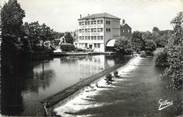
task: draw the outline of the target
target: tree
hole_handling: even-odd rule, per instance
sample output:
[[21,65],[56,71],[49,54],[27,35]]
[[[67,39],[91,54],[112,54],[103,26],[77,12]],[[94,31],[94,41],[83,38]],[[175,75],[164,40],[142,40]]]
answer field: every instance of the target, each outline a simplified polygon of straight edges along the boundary
[[53,40],[54,39],[53,36],[53,30],[48,26],[44,23],[40,26],[40,36],[42,41],[44,42],[48,40]]
[[41,32],[41,28],[39,23],[38,22],[38,21],[34,22],[28,23],[26,22],[24,25],[28,31],[28,37],[30,38],[32,46],[34,47],[36,44],[37,43],[39,43],[39,40],[42,38],[40,36]]
[[168,60],[167,61],[168,57],[167,59],[168,55],[167,52],[165,50],[157,54],[155,61],[155,66],[158,67],[165,67],[163,68],[169,67]]
[[126,54],[131,54],[132,50],[131,51],[131,46],[129,40],[125,39],[120,39],[116,41],[114,45],[114,50],[118,53],[123,55]]
[[158,27],[153,27],[152,33],[153,32],[157,32],[158,33],[160,31]]
[[143,40],[153,40],[153,34],[151,32],[147,31],[146,32],[142,32],[142,36]]
[[23,39],[24,33],[22,30],[23,19],[25,16],[25,15],[24,11],[17,2],[17,0],[9,0],[3,7],[1,11],[2,29],[2,46],[1,44],[2,50],[2,59],[3,67],[7,67],[7,69],[11,68],[15,70],[17,69],[13,67],[18,66],[16,67],[20,66],[16,64],[20,63],[16,60],[19,60],[20,62],[19,58],[22,53],[23,49],[23,45],[24,37]]
[[6,3],[3,7],[1,12],[2,26],[2,33],[4,36],[7,35],[15,35],[17,37],[21,36],[22,31],[21,30],[23,22],[23,18],[25,17],[25,13],[23,9],[19,6],[21,5],[17,3],[17,0],[9,0],[8,3]]
[[[52,29],[44,23],[43,24],[39,24],[39,23],[37,20],[36,22],[26,23],[25,22],[24,27],[26,27],[26,29],[28,33],[29,34],[27,34],[31,41],[31,42],[33,49],[37,48],[37,44],[41,43],[40,42],[40,41],[44,42],[42,44],[46,41],[49,41],[47,40],[51,41],[57,36],[54,36],[59,34],[57,33]],[[43,44],[42,46],[44,47]]]
[[146,40],[145,43],[145,51],[152,51],[156,50],[156,43],[152,40]]
[[163,78],[169,79],[171,81],[170,86],[175,87],[173,88],[179,89],[183,87],[183,26],[182,28],[183,20],[183,12],[180,12],[172,21],[171,23],[174,25],[174,33],[172,38],[173,39],[169,41],[167,48],[168,52],[167,50],[168,58],[167,56],[168,62],[170,66],[165,72],[163,76]]
[[65,39],[66,43],[74,44],[73,43],[74,40],[70,32],[66,32],[65,35]]
[[145,44],[145,42],[143,38],[142,37],[142,33],[137,31],[135,31],[132,36],[131,43],[133,50],[138,51],[136,52],[143,50],[144,50]]

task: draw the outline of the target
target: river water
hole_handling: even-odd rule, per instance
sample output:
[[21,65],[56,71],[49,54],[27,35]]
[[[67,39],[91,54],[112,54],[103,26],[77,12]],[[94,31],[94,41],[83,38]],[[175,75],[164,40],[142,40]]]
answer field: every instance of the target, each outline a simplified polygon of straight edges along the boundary
[[98,80],[94,82],[89,86],[83,88],[80,92],[75,95],[69,100],[63,104],[62,102],[57,104],[54,110],[57,114],[66,117],[76,117],[74,116],[81,117],[183,117],[183,91],[176,91],[167,87],[168,83],[160,79],[160,77],[162,70],[157,69],[154,65],[154,57],[142,58],[138,56],[133,58],[125,65],[118,69],[120,77],[118,78],[114,78],[112,84],[107,84],[104,77],[102,77]]
[[83,79],[93,75],[105,69],[113,66],[119,64],[124,65],[129,61],[130,57],[117,57],[101,55],[97,55],[95,56],[72,56],[57,58],[52,59],[54,60],[49,60],[29,63],[24,65],[24,69],[21,71],[21,75],[17,76],[12,76],[3,81],[2,90],[2,101],[3,103],[1,107],[2,113],[8,115],[25,115],[29,116],[34,115],[43,115],[43,108],[41,105],[40,101],[58,92],[63,90],[68,87],[82,80]]

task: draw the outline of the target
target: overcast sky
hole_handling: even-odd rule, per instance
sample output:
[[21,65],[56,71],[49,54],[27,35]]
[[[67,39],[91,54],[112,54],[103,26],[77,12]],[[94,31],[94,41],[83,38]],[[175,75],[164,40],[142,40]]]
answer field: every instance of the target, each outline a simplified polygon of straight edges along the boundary
[[106,12],[126,20],[126,24],[127,23],[131,26],[133,30],[145,31],[149,30],[150,32],[154,26],[160,27],[158,28],[161,29],[171,29],[172,27],[170,24],[171,19],[176,16],[176,15],[179,11],[183,11],[183,0],[18,0],[22,7],[25,11],[26,12],[26,16],[23,21],[33,22],[31,21],[38,21],[41,23],[45,23],[51,27],[56,31],[62,32],[67,31],[71,31],[77,29],[78,23],[77,19],[78,19],[80,15],[85,16],[89,14],[97,13]]

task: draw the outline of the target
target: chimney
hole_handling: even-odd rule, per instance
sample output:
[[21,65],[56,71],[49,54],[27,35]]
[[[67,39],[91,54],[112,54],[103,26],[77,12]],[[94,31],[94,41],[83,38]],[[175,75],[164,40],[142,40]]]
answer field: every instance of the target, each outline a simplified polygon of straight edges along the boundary
[[82,18],[82,15],[80,13],[80,18]]
[[125,23],[125,19],[122,20],[122,25],[126,24]]

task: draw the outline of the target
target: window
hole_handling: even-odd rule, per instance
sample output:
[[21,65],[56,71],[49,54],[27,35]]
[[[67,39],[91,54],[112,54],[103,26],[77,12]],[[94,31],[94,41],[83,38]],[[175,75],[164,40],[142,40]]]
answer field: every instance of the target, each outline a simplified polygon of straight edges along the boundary
[[94,20],[94,24],[96,24],[96,20]]
[[85,38],[86,41],[88,39],[86,35]]
[[97,20],[97,24],[100,24],[100,20]]
[[91,40],[95,39],[94,38],[94,36],[91,36]]
[[97,36],[97,39],[100,40],[100,36]]
[[82,31],[82,29],[79,29],[80,34]]
[[90,21],[87,21],[87,24],[90,25]]
[[106,28],[106,32],[111,32],[111,29],[110,28]]
[[91,32],[96,32],[96,28],[91,28]]
[[94,36],[94,40],[96,40],[96,36]]
[[90,21],[86,20],[85,23],[85,25],[90,25]]
[[90,32],[90,28],[88,28],[87,31]]
[[87,32],[87,29],[85,29],[85,32]]
[[100,28],[97,28],[97,32],[100,32]]
[[98,28],[97,31],[99,32],[103,32],[103,28]]
[[85,21],[85,25],[87,25],[87,21]]
[[110,25],[110,21],[106,21],[106,24]]
[[90,36],[88,36],[88,40],[90,40]]
[[79,25],[82,25],[82,22],[79,22]]
[[100,44],[98,42],[98,48],[100,48]]
[[79,25],[84,25],[84,23],[85,22],[81,21],[80,20]]
[[92,20],[91,23],[92,24],[96,24],[96,20]]
[[82,40],[84,39],[84,36],[80,36],[79,39]]
[[96,28],[95,29],[94,27],[93,32],[96,32]]
[[103,36],[98,36],[99,41],[100,40],[103,40]]
[[101,20],[101,24],[103,24],[103,20]]
[[103,20],[97,20],[97,24],[103,24]]
[[94,47],[96,48],[100,48],[100,43],[94,43]]
[[98,36],[98,38],[97,36],[98,40],[103,40],[103,36]]

